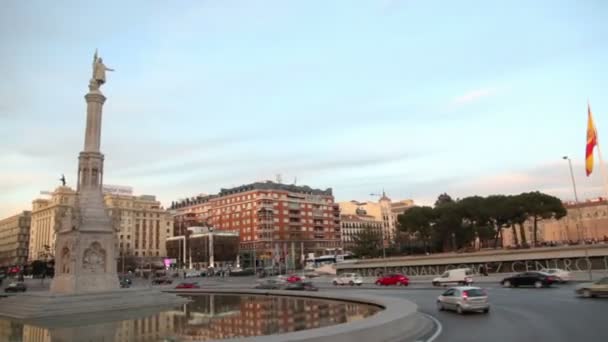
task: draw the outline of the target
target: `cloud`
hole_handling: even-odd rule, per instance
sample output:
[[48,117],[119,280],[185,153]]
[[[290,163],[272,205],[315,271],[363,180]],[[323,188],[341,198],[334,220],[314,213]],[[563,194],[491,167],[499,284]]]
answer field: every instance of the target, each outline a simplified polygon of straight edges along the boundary
[[452,105],[464,105],[475,102],[482,98],[494,95],[496,92],[496,88],[481,88],[469,92],[463,95],[457,97],[452,100]]
[[[555,162],[541,164],[531,168],[510,171],[478,177],[447,179],[425,184],[421,187],[415,185],[410,187],[417,202],[431,205],[440,193],[446,192],[454,198],[461,198],[476,195],[486,196],[494,194],[516,194],[524,192],[539,191],[555,196],[565,201],[574,201],[573,189],[567,164]],[[575,180],[577,187],[578,198],[581,201],[606,195],[600,175],[595,174],[587,178],[584,174],[584,165],[576,162],[573,166],[575,173]]]

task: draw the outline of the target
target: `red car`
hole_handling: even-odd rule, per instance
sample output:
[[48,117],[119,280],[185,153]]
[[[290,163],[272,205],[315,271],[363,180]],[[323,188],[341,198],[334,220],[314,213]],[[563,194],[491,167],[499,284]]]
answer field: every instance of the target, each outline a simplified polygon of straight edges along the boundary
[[296,283],[302,281],[302,278],[296,275],[292,275],[285,280],[289,283]]
[[197,289],[201,287],[196,283],[187,283],[183,282],[185,283],[181,283],[176,286],[176,289]]
[[376,280],[375,284],[378,285],[386,286],[393,285],[408,286],[409,284],[409,280],[406,276],[399,274],[388,274],[390,275],[380,277]]

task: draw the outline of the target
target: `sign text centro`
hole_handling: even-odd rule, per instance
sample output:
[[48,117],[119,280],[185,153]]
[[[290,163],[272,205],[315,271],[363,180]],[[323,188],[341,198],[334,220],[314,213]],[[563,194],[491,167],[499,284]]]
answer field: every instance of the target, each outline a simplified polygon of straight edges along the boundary
[[129,186],[125,186],[115,185],[104,184],[103,186],[103,190],[102,190],[104,194],[121,195],[132,195],[133,193],[133,188]]

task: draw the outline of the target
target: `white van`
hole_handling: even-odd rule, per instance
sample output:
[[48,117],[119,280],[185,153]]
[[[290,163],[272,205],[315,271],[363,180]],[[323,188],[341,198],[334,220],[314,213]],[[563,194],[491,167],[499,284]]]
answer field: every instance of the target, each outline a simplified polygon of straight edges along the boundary
[[445,272],[439,277],[433,279],[432,282],[433,286],[444,286],[449,284],[466,285],[473,283],[473,279],[472,277],[474,273],[472,269],[468,268],[463,268],[461,269],[455,269],[449,270]]

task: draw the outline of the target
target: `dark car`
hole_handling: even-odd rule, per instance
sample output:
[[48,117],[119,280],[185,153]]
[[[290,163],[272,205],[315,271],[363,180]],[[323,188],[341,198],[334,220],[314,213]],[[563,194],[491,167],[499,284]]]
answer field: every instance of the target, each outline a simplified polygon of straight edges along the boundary
[[27,289],[26,285],[24,283],[20,282],[16,283],[11,283],[5,288],[5,292],[25,292]]
[[504,278],[501,282],[502,286],[507,287],[532,286],[539,288],[544,287],[548,287],[555,283],[559,282],[559,279],[557,277],[541,272],[525,272],[510,277]]
[[312,282],[296,281],[298,282],[288,283],[285,288],[286,290],[307,291],[318,291],[318,288],[311,283]]
[[282,280],[276,279],[266,279],[254,287],[257,289],[282,289],[286,286],[286,282]]
[[129,278],[119,278],[119,283],[121,288],[129,288],[131,286],[132,282]]
[[157,277],[152,280],[152,284],[158,285],[165,284],[172,284],[173,280],[167,277]]

